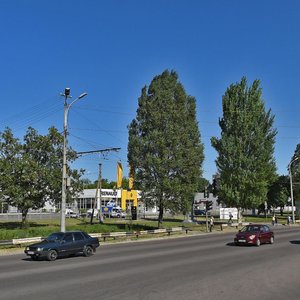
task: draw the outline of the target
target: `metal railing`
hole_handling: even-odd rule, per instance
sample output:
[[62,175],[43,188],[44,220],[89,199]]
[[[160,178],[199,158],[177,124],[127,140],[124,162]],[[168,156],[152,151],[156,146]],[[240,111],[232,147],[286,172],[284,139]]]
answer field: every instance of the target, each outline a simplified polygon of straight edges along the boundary
[[[141,231],[123,232],[98,233],[91,233],[90,236],[95,237],[96,237],[100,240],[105,241],[108,239],[126,238],[130,237],[134,237],[139,238],[137,237],[155,234],[168,234],[168,236],[175,232],[179,233],[184,232],[187,234],[190,229],[182,227],[173,227],[175,228],[165,229],[158,229]],[[41,241],[46,238],[40,237],[34,237],[30,238],[25,238],[8,240],[0,241],[0,245],[20,245],[33,243]]]

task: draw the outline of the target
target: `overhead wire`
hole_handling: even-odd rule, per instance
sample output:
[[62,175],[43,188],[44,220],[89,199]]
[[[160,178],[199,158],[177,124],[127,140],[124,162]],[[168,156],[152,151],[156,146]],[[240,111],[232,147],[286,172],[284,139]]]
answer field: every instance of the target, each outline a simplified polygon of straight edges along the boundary
[[57,103],[53,103],[48,100],[42,102],[28,108],[15,114],[10,117],[0,121],[0,127],[8,127],[17,130],[22,129],[26,130],[30,126],[34,127],[32,125],[44,119],[51,117],[59,111],[61,111],[61,104]]
[[91,120],[83,115],[79,113],[78,112],[77,110],[76,112],[79,116],[83,118],[87,121],[92,124],[97,128],[100,130],[102,130],[107,134],[113,138],[120,141],[122,143],[124,143],[124,141],[123,141],[117,137],[109,133],[108,130],[102,129],[104,128],[99,127],[99,125],[92,120]]

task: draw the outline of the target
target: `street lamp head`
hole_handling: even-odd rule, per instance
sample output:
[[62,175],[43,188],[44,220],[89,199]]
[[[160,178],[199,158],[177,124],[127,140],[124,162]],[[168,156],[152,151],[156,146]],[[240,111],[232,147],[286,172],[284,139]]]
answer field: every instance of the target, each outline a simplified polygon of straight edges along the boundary
[[85,93],[82,93],[78,98],[80,99],[86,96],[87,95],[86,91]]
[[70,94],[70,88],[65,88],[64,93],[60,93],[60,95],[64,97],[66,101],[67,99],[68,98],[72,98],[72,96]]
[[65,88],[65,96],[69,96],[70,94],[70,88]]

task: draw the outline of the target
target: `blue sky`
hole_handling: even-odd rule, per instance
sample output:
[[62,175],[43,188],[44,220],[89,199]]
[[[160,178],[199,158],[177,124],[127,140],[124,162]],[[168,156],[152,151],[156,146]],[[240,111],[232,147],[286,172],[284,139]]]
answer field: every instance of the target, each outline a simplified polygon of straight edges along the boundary
[[287,174],[287,166],[300,139],[300,122],[298,117],[300,110],[300,0],[253,0],[249,1],[233,0],[112,0],[108,1],[94,0],[0,0],[1,71],[1,90],[0,132],[8,125],[17,137],[23,137],[28,126],[32,126],[42,134],[46,134],[49,127],[54,126],[63,131],[63,98],[59,95],[66,87],[70,87],[73,99],[87,91],[88,96],[79,101],[69,110],[69,144],[77,151],[88,151],[116,147],[122,148],[119,152],[111,152],[105,156],[91,155],[78,159],[74,167],[86,169],[86,177],[95,180],[98,174],[98,163],[102,163],[102,177],[116,181],[116,166],[118,161],[123,162],[124,176],[128,176],[127,159],[127,127],[136,114],[137,102],[143,86],[149,85],[153,77],[167,69],[176,71],[187,93],[195,97],[197,101],[197,114],[202,140],[205,146],[204,177],[210,180],[216,170],[215,163],[216,153],[210,143],[210,137],[221,135],[217,119],[222,116],[222,96],[228,86],[246,76],[250,85],[254,79],[260,79],[266,108],[271,108],[275,118],[275,126],[278,131],[275,150],[275,157],[279,174]]

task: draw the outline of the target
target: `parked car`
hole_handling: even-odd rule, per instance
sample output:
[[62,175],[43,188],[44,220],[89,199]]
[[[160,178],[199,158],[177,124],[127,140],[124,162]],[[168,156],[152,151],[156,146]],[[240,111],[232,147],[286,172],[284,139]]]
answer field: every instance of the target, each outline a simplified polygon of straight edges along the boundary
[[117,208],[113,208],[111,212],[111,217],[120,218],[125,218],[126,216],[126,215],[121,209]]
[[206,215],[206,211],[204,210],[199,209],[195,209],[194,212],[194,216],[199,216],[204,215],[205,216]]
[[78,218],[79,216],[77,213],[73,212],[68,212],[66,215],[67,218]]
[[98,239],[92,237],[86,233],[82,231],[71,231],[67,232],[59,232],[53,233],[44,240],[26,247],[24,251],[26,255],[30,256],[33,260],[37,260],[40,258],[45,258],[50,261],[54,261],[57,257],[62,256],[74,255],[78,253],[83,253],[84,256],[90,256],[96,252],[96,248],[100,246]]
[[254,245],[259,246],[263,243],[268,243],[273,244],[274,242],[274,234],[273,232],[268,225],[258,224],[252,224],[244,226],[235,236],[234,241],[235,245]]
[[97,217],[98,215],[98,210],[96,209],[94,209],[94,212],[93,211],[93,209],[89,209],[88,211],[87,209],[87,215],[86,216],[90,218],[92,214],[93,213],[93,217]]
[[126,217],[126,213],[122,211],[121,207],[118,206],[118,207],[107,208],[107,207],[104,208],[102,213],[105,217],[118,218],[124,218]]

